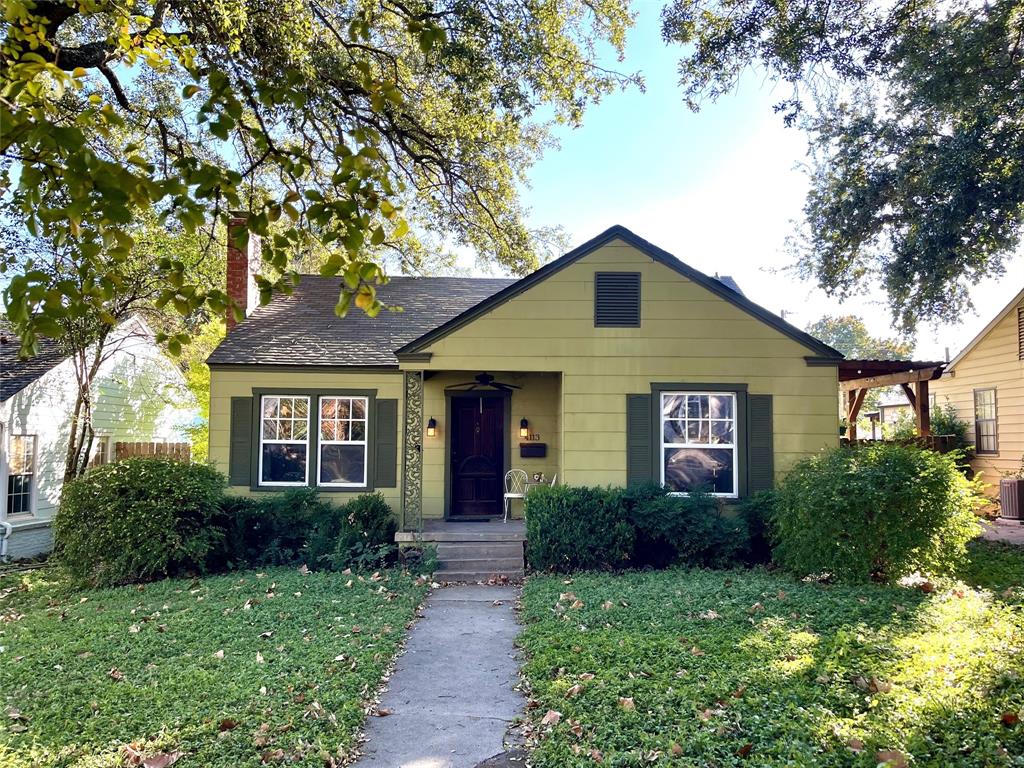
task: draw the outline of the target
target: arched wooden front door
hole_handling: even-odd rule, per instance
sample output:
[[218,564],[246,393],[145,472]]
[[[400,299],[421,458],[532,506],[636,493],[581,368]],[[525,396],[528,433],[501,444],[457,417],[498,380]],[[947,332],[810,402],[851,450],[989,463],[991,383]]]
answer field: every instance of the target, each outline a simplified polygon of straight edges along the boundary
[[451,395],[449,463],[450,480],[449,493],[449,517],[453,519],[502,515],[503,481],[505,462],[506,426],[506,392],[467,392]]

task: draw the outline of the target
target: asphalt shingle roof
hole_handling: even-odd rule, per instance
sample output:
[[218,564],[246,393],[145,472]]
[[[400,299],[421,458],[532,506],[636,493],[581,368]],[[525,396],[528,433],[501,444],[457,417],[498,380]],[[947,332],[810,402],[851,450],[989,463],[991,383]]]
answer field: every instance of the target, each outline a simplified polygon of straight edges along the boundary
[[[374,319],[353,307],[343,319],[333,313],[340,291],[340,279],[304,274],[292,295],[276,294],[269,305],[257,309],[231,331],[208,359],[208,363],[216,365],[372,366],[398,366],[396,351],[515,283],[515,279],[446,277],[394,277],[378,289],[378,296],[385,305],[403,307],[403,312],[382,312]],[[743,292],[730,276],[716,276],[718,281],[741,296]]]
[[207,360],[212,364],[231,364],[377,366],[398,364],[394,351],[515,282],[511,279],[440,277],[394,277],[378,289],[378,296],[385,305],[403,307],[403,312],[382,311],[375,319],[353,307],[344,318],[336,317],[334,310],[340,291],[340,279],[305,274],[291,296],[275,295],[270,304],[257,309],[231,331]]
[[41,337],[39,341],[40,352],[37,356],[24,360],[19,359],[20,340],[7,320],[0,318],[0,402],[7,400],[35,381],[64,360],[67,356],[55,341]]

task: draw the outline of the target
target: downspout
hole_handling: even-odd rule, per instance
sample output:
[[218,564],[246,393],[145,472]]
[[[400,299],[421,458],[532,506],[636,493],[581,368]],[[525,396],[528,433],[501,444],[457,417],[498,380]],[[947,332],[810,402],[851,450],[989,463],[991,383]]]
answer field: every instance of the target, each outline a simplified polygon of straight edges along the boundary
[[2,529],[2,533],[0,533],[0,562],[6,561],[8,548],[8,540],[13,530],[13,526],[5,520],[0,520],[0,529]]

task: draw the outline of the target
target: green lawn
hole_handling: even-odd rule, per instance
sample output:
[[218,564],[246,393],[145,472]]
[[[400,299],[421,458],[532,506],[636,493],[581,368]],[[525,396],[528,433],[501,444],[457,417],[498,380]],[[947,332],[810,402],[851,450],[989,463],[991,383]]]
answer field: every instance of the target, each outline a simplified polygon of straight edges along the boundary
[[182,753],[178,766],[254,766],[277,762],[310,766],[333,765],[353,747],[368,700],[372,699],[427,588],[396,572],[384,572],[376,578],[324,573],[303,574],[294,569],[271,569],[186,581],[165,581],[138,587],[71,592],[46,572],[0,576],[0,695],[7,714],[0,723],[0,766],[115,766],[138,764],[129,749],[148,755]]
[[962,575],[967,584],[937,583],[932,593],[906,588],[821,586],[759,571],[673,571],[532,578],[525,587],[523,645],[530,657],[524,670],[530,686],[533,757],[537,768],[602,765],[757,766],[873,766],[890,758],[892,766],[1024,766],[1024,617],[1024,550],[979,543],[972,545],[972,564]]

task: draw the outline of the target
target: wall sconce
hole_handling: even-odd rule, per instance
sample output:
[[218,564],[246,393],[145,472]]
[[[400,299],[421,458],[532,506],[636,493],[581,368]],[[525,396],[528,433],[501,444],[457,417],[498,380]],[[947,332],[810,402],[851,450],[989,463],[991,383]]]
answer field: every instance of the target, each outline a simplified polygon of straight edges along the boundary
[[526,418],[521,418],[520,425],[519,434],[521,438],[527,438],[529,435],[528,422]]
[[426,433],[428,437],[432,437],[436,436],[437,421],[432,417],[428,420]]

